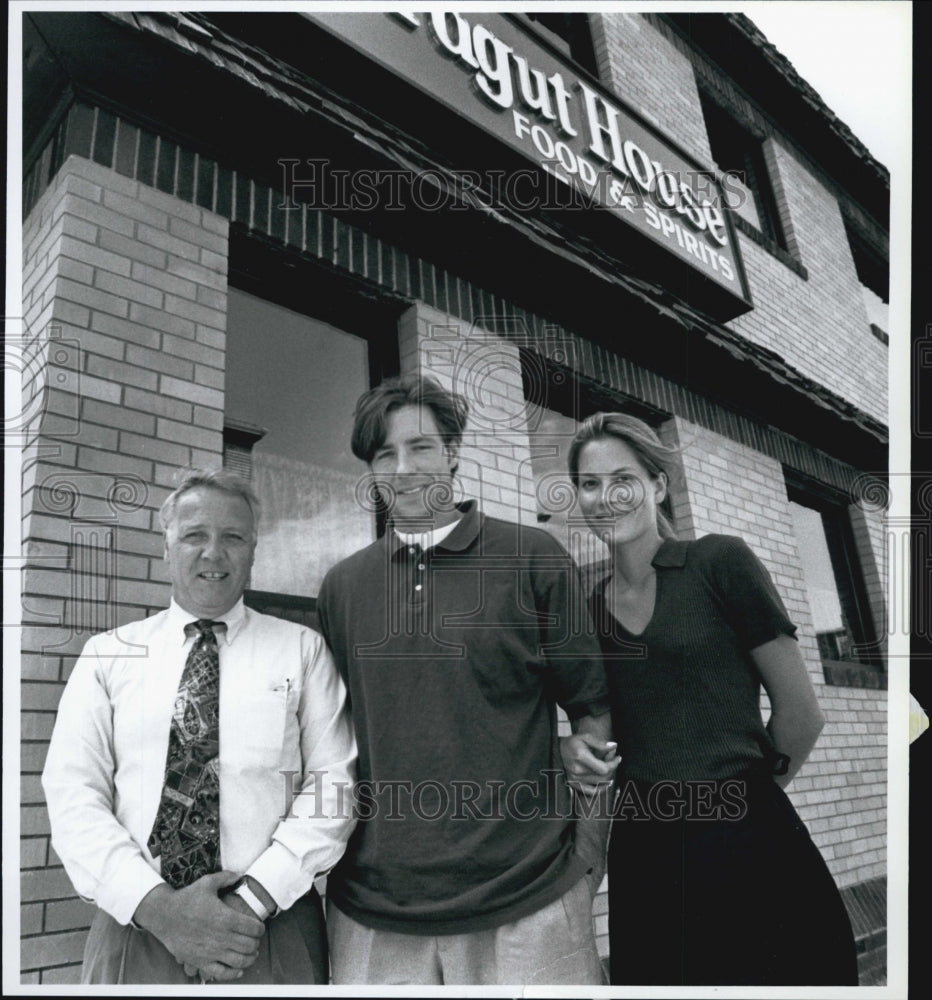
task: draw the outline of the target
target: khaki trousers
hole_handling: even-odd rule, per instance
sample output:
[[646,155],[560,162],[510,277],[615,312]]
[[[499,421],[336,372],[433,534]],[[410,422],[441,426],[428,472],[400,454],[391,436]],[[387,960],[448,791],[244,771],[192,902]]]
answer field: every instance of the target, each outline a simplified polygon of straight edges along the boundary
[[533,914],[501,927],[458,935],[422,936],[376,930],[356,922],[328,901],[327,922],[334,984],[423,985],[604,985],[604,981],[593,930],[591,894],[585,877],[557,900]]

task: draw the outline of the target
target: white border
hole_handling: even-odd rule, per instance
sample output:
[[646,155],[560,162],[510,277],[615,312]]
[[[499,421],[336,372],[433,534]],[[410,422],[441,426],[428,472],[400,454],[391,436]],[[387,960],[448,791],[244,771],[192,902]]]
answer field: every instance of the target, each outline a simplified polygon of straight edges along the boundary
[[[799,989],[792,988],[586,987],[577,990],[536,988],[414,987],[332,987],[285,989],[251,989],[252,996],[384,996],[510,996],[673,997],[820,997],[906,997],[906,920],[908,724],[908,635],[892,635],[888,701],[889,762],[888,767],[888,986],[882,987]],[[899,65],[862,67],[885,86],[891,86],[891,124],[901,138],[894,161],[888,164],[891,174],[891,277],[889,369],[891,450],[892,500],[891,516],[906,524],[910,515],[908,477],[910,466],[910,257],[911,145],[910,140],[911,4],[896,0],[881,6],[903,22],[904,44]],[[233,10],[294,11],[332,8],[333,4],[280,3],[242,4],[206,0],[198,4],[154,2],[81,4],[67,0],[36,2],[12,1],[9,7],[8,156],[6,302],[7,334],[17,335],[16,318],[21,316],[22,184],[21,139],[22,13],[32,10]],[[50,992],[68,995],[189,995],[185,989],[162,987],[150,989],[59,987],[23,987],[19,981],[19,880],[11,877],[19,865],[19,709],[20,701],[19,670],[4,671],[3,852],[7,876],[3,884],[3,991],[10,995],[33,995]],[[7,447],[5,473],[3,638],[7,664],[19,663],[20,453],[16,447]],[[567,9],[590,12],[702,11],[747,13],[751,18],[758,2],[679,1],[651,2],[559,4]],[[5,355],[6,420],[14,422],[19,411],[20,372]],[[541,9],[542,3],[462,3],[455,6],[462,11]],[[340,3],[341,10],[384,10],[386,3]],[[801,0],[794,2],[804,26],[807,7],[828,5],[829,0]],[[399,3],[390,9],[423,10],[424,4]],[[224,996],[223,987],[207,987],[197,991]],[[851,0],[829,4],[839,9]]]

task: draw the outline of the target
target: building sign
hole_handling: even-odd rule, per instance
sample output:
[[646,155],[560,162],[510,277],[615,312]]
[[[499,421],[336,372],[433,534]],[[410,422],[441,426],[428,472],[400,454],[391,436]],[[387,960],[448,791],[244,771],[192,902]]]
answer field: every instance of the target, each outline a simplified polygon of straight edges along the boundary
[[496,13],[313,13],[306,16],[482,128],[494,134],[565,183],[574,185],[590,203],[601,205],[742,301],[748,299],[733,229],[723,211],[721,191],[717,182],[591,81],[581,78],[569,62],[542,45],[509,19]]

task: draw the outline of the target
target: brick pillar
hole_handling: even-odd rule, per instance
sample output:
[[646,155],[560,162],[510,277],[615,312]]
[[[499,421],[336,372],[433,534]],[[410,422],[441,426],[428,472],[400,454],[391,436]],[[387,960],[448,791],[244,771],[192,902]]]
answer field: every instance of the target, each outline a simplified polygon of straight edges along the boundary
[[432,376],[444,386],[464,396],[469,404],[469,417],[460,456],[458,475],[465,496],[478,499],[485,514],[537,526],[537,512],[518,346],[477,324],[469,326],[460,319],[419,302],[406,312],[399,325],[401,366],[403,371],[418,371]]
[[169,595],[157,512],[180,465],[221,464],[226,315],[227,221],[88,161],[71,156],[24,225],[24,309],[26,365],[23,456],[22,801],[22,967],[24,983],[76,983],[87,928],[94,908],[78,900],[49,843],[49,827],[39,780],[61,690],[88,636],[165,608]]
[[[887,614],[887,597],[889,593],[894,609],[899,602],[902,594],[908,593],[908,572],[904,572],[902,560],[894,561],[898,540],[893,521],[888,514],[889,496],[886,490],[874,485],[872,490],[865,478],[855,485],[855,502],[849,506],[849,515],[872,617],[880,648],[886,651],[889,637],[896,634],[899,623],[895,617]],[[906,633],[906,628],[900,627],[900,638]],[[891,581],[891,572],[899,578]],[[891,582],[895,588],[891,591]]]

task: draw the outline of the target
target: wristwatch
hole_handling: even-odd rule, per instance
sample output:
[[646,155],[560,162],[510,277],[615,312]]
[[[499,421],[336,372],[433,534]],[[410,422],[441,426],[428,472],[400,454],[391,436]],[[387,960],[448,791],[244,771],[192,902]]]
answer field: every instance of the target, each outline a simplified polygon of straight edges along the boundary
[[772,773],[778,776],[786,775],[791,761],[790,756],[780,753],[776,753],[773,758]]
[[277,912],[269,909],[249,886],[247,878],[244,876],[231,887],[231,892],[239,896],[255,914],[263,923]]

